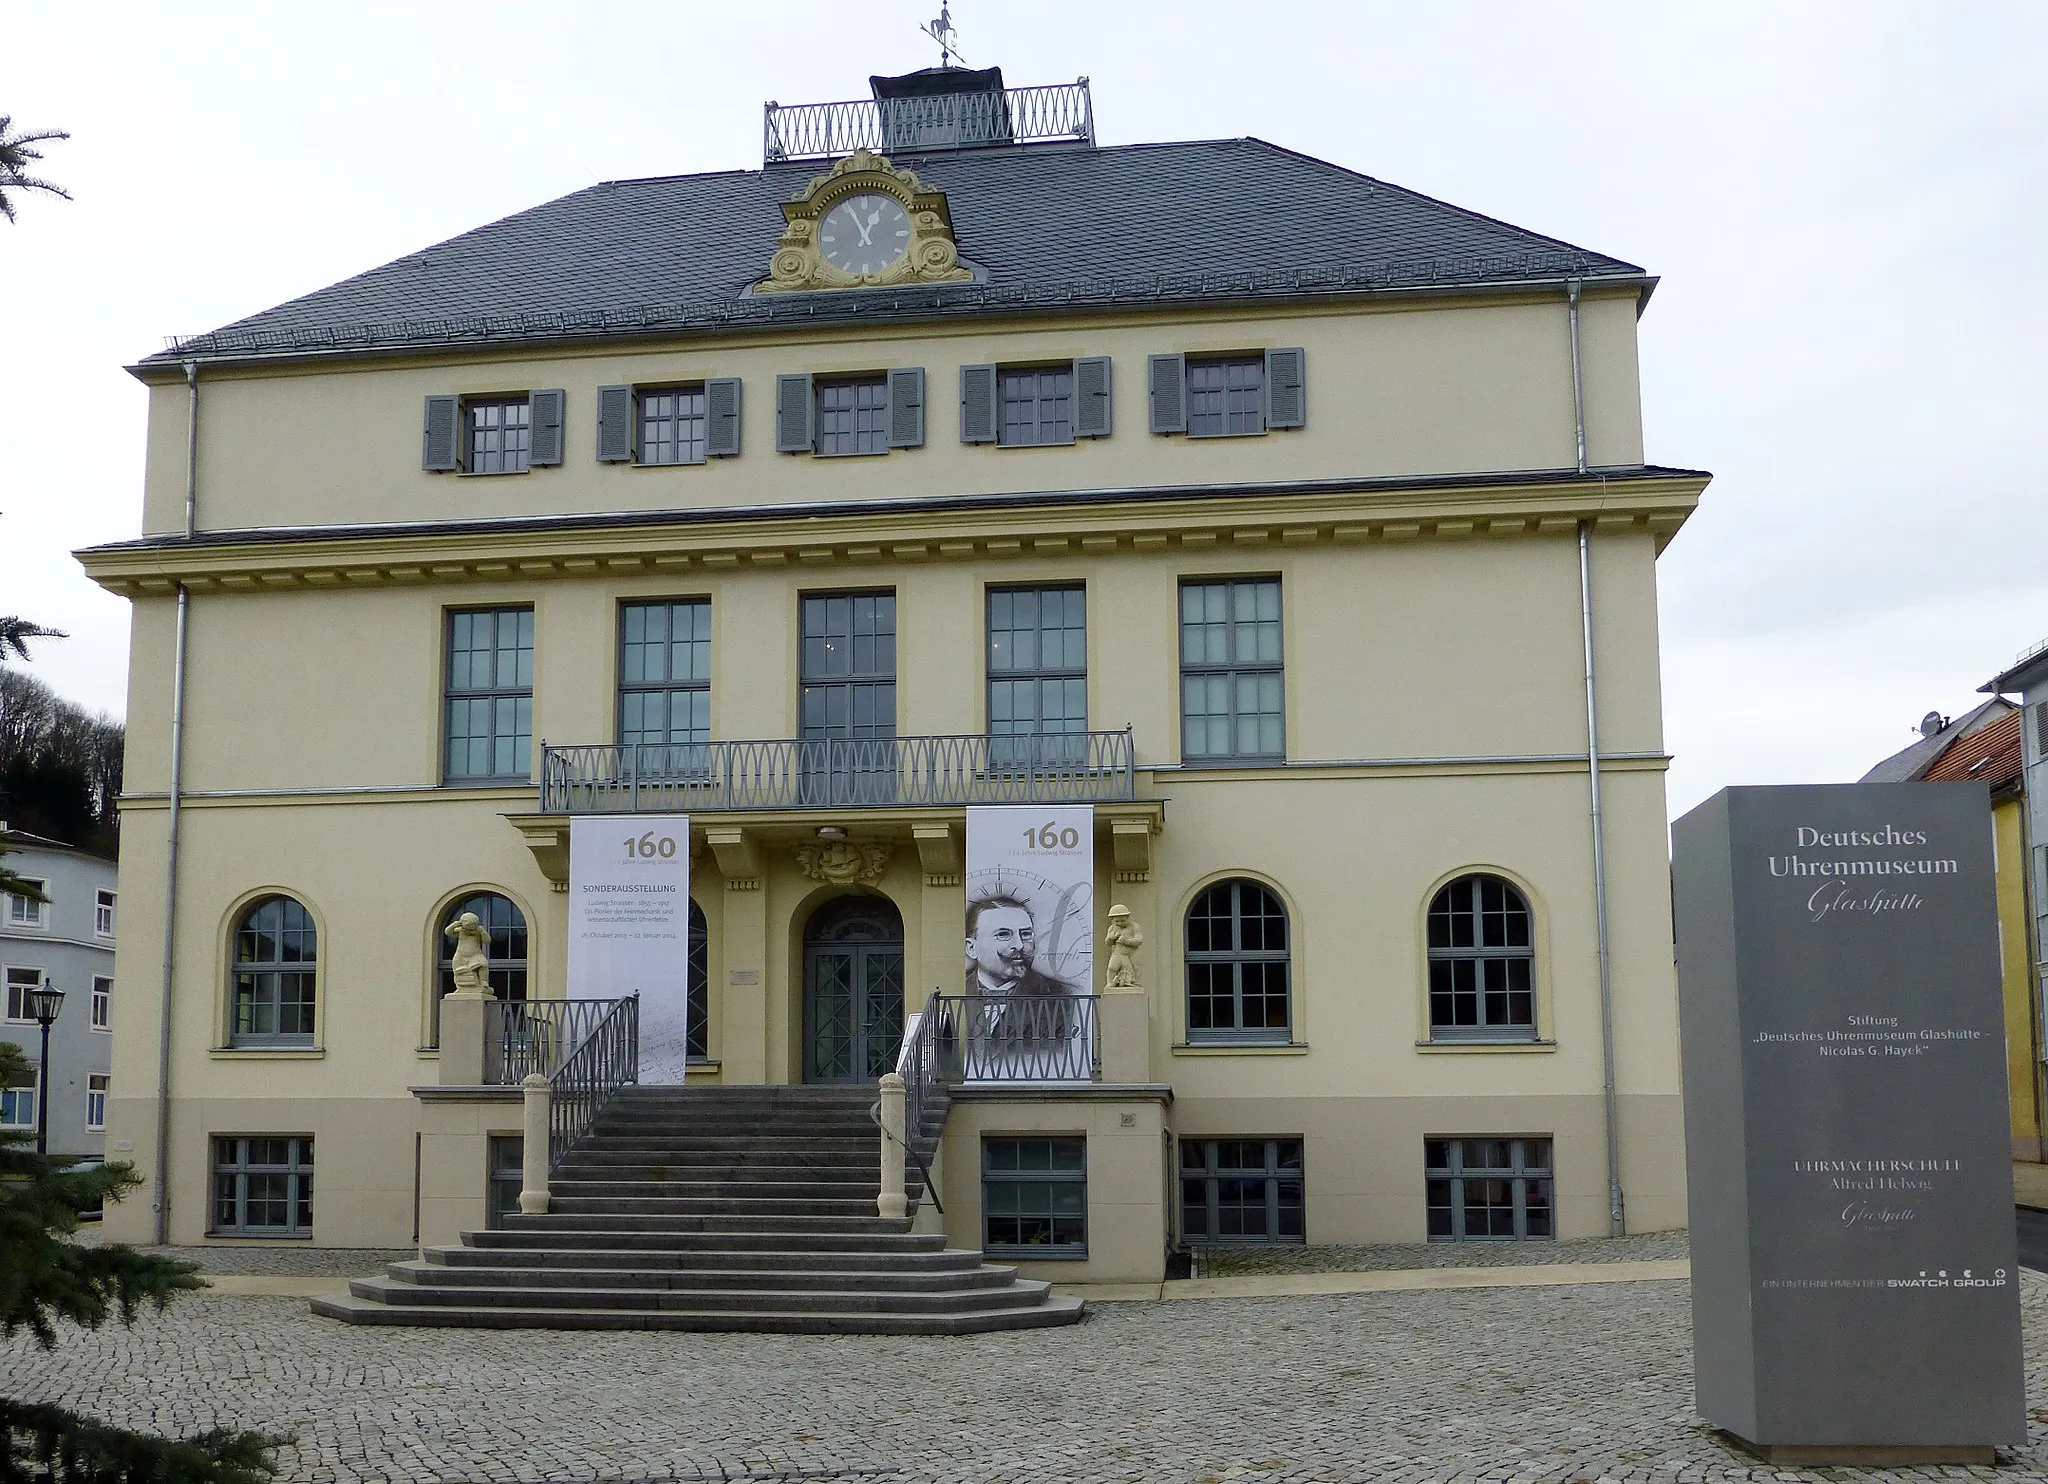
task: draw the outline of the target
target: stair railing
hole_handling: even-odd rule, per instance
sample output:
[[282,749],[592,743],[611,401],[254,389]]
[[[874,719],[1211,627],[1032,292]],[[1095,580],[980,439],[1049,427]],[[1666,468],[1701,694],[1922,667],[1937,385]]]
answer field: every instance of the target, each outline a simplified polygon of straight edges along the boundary
[[892,1127],[895,1121],[888,1106],[896,1092],[884,1081],[882,1099],[870,1108],[870,1116],[882,1133],[883,1195],[891,1194],[891,1163],[897,1168],[894,1190],[901,1191],[900,1167],[906,1157],[919,1169],[925,1193],[938,1215],[945,1212],[927,1160],[926,1117],[934,1111],[942,1116],[949,1101],[944,1050],[948,1037],[957,1045],[957,1029],[954,1012],[947,1008],[944,997],[935,991],[924,1009],[907,1017],[895,1075],[901,1082],[903,1105],[900,1135]]
[[616,1000],[547,1075],[549,1099],[548,1170],[556,1168],[571,1146],[587,1131],[605,1105],[623,1087],[638,1082],[638,995]]

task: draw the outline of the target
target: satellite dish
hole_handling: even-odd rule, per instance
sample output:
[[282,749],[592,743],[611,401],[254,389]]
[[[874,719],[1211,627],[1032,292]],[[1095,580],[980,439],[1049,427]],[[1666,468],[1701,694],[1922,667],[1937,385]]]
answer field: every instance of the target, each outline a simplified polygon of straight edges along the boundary
[[1919,725],[1919,731],[1923,737],[1933,737],[1948,726],[1948,719],[1938,711],[1930,711],[1922,719]]

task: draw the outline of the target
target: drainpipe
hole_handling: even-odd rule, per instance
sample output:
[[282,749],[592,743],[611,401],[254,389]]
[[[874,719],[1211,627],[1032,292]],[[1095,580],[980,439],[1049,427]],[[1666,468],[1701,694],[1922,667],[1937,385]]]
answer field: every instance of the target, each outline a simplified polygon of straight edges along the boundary
[[[1624,1195],[1621,1185],[1611,961],[1597,713],[1597,696],[1590,553],[1591,520],[1581,519],[1577,526],[1577,537],[1587,724],[1591,838],[1603,1069],[1603,1092],[1610,1237],[1625,1235]],[[1567,286],[1576,468],[1581,475],[1589,471],[1580,337],[1580,282],[1572,278]]]
[[[154,1241],[159,1246],[168,1243],[170,1196],[169,1192],[171,1020],[182,801],[182,751],[189,614],[189,589],[181,582],[177,585],[170,746],[169,804],[160,1003],[154,1187]],[[196,362],[187,362],[184,369],[188,388],[188,425],[185,515],[185,535],[190,538],[196,531],[197,451],[199,403],[199,374]]]

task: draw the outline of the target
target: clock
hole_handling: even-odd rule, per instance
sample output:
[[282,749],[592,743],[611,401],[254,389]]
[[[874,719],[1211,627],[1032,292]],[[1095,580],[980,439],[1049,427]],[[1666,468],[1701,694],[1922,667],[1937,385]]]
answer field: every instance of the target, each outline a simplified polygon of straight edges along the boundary
[[900,202],[892,195],[869,191],[844,198],[824,214],[818,228],[819,249],[825,261],[843,272],[862,277],[878,276],[902,259],[911,244],[912,221]]

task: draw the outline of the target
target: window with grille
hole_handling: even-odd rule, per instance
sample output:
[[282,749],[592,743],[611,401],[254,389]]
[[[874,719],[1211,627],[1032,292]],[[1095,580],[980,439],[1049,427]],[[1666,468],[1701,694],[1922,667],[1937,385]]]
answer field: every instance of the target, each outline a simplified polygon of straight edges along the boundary
[[1279,578],[1185,582],[1181,588],[1182,761],[1192,763],[1258,763],[1285,759],[1281,594]]
[[94,976],[91,982],[90,1025],[93,1030],[108,1032],[111,1028],[111,1003],[114,980],[107,976]]
[[1261,354],[1252,356],[1204,359],[1189,358],[1186,363],[1187,405],[1187,432],[1191,438],[1259,434],[1266,432],[1264,388],[1265,359]]
[[991,589],[987,596],[988,729],[992,762],[998,766],[1075,765],[1085,763],[1087,756],[1086,592],[1078,586]]
[[1181,1140],[1179,1146],[1183,1238],[1189,1243],[1234,1244],[1304,1243],[1303,1142],[1298,1138],[1247,1139]]
[[1277,896],[1256,882],[1241,879],[1219,882],[1197,896],[1187,914],[1184,959],[1187,995],[1187,1035],[1190,1043],[1287,1043],[1291,1033],[1289,926],[1285,908]]
[[36,1124],[36,1100],[40,1087],[40,1068],[35,1068],[35,1081],[27,1087],[0,1088],[0,1127],[31,1128]]
[[709,600],[626,603],[620,613],[619,738],[624,750],[624,764],[636,778],[700,778],[709,769],[711,625]]
[[1004,369],[999,373],[1000,417],[997,442],[1003,446],[1024,446],[1073,443],[1074,439],[1073,396],[1073,372],[1070,364],[1052,368]]
[[983,1139],[983,1204],[984,1252],[1032,1259],[1087,1257],[1087,1205],[1086,1140],[1081,1137],[987,1137]]
[[816,382],[815,452],[820,455],[839,455],[885,453],[889,447],[889,395],[886,375],[853,379]]
[[1425,1140],[1427,1232],[1430,1241],[1516,1241],[1549,1239],[1554,1236],[1551,1143],[1549,1138],[1484,1137]]
[[474,894],[448,905],[437,928],[438,954],[437,991],[434,1002],[431,1046],[439,1046],[440,1001],[454,991],[453,958],[457,944],[447,931],[464,913],[475,913],[487,936],[486,983],[494,999],[523,1001],[528,998],[528,925],[519,907],[504,895],[486,892]]
[[313,1190],[313,1139],[309,1136],[230,1136],[214,1138],[212,1235],[309,1237],[312,1232]]
[[86,1109],[86,1124],[89,1131],[104,1131],[106,1123],[106,1109],[111,1075],[102,1073],[88,1073],[87,1078]]
[[1497,876],[1473,874],[1448,883],[1431,902],[1427,922],[1431,1037],[1440,1040],[1533,1040],[1536,1036],[1533,930],[1530,909],[1518,889]]
[[115,933],[115,919],[116,893],[108,890],[100,890],[95,893],[95,932],[98,936],[112,938]]
[[30,995],[44,983],[45,971],[40,967],[10,966],[5,969],[5,1017],[8,1022],[35,1023]]
[[445,707],[446,715],[444,782],[528,781],[531,766],[534,615],[530,607],[451,612],[449,616]]
[[652,465],[694,464],[706,462],[708,424],[706,388],[701,383],[689,386],[638,391],[638,463]]
[[311,1046],[314,1040],[318,934],[306,907],[290,897],[275,896],[263,899],[246,910],[236,927],[233,942],[231,1044],[238,1046]]
[[522,1135],[492,1135],[488,1137],[487,1160],[487,1226],[491,1229],[504,1229],[507,1217],[519,1213],[519,1195],[523,1185],[523,1156],[524,1140]]
[[527,473],[531,448],[530,401],[524,396],[516,398],[466,400],[463,404],[465,443],[463,468],[472,473]]
[[[7,910],[6,917],[9,926],[19,928],[39,928],[47,926],[48,902],[8,891],[5,895]],[[47,896],[47,880],[22,877],[23,881]]]

